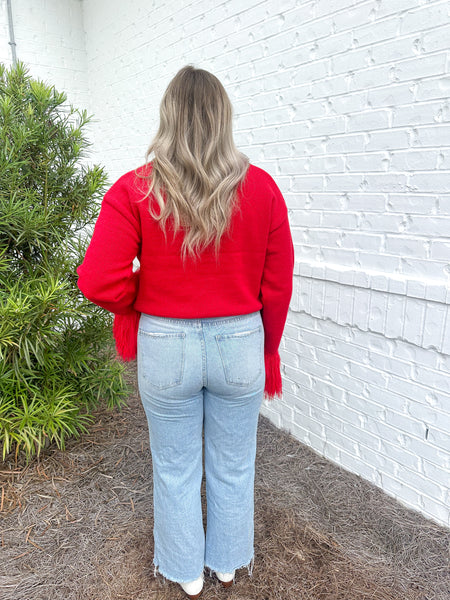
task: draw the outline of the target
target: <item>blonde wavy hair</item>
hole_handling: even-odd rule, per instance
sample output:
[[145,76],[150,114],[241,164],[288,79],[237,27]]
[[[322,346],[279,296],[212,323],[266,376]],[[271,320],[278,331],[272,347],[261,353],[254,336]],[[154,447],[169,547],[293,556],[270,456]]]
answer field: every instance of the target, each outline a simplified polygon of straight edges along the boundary
[[150,155],[154,154],[151,171],[146,175],[138,175],[148,181],[148,190],[142,201],[153,193],[160,208],[159,214],[155,212],[150,201],[149,208],[151,216],[158,221],[166,239],[166,221],[172,214],[175,234],[182,227],[185,232],[182,248],[183,265],[188,252],[194,259],[213,241],[217,260],[221,239],[229,227],[234,209],[238,206],[238,191],[244,180],[249,166],[249,159],[236,149],[232,133],[232,106],[228,96],[220,81],[207,71],[188,65],[179,70],[168,86],[161,101],[159,128],[145,155],[147,166]]

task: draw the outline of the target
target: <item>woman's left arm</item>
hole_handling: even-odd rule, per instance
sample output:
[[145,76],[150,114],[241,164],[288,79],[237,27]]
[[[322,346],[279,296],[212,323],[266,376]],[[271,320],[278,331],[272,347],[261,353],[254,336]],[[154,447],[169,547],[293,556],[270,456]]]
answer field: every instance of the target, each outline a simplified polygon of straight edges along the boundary
[[124,315],[134,312],[133,305],[137,296],[139,281],[138,272],[133,272],[133,261],[139,253],[141,238],[140,220],[137,207],[132,207],[129,193],[124,175],[105,194],[91,240],[86,252],[83,262],[77,269],[79,289],[90,301],[117,315]]

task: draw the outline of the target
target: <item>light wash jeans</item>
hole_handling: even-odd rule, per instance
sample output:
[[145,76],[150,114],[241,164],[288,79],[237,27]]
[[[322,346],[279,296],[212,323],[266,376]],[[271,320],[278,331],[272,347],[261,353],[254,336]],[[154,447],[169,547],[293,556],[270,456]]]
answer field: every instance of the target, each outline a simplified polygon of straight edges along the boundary
[[[207,566],[211,571],[228,572],[246,566],[251,576],[254,562],[254,485],[257,425],[265,382],[264,353],[264,331],[260,311],[239,316],[192,319],[177,319],[142,314],[139,325],[137,358],[139,391],[148,422],[153,471],[154,539],[154,569],[173,582],[185,582],[197,579]],[[203,428],[204,432],[207,520],[206,537],[202,519],[201,486],[203,471]]]

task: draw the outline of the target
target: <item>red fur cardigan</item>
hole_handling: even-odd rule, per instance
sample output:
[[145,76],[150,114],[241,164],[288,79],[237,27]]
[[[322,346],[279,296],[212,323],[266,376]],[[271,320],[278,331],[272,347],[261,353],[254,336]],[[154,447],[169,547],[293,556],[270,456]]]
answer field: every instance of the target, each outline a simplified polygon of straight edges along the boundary
[[[149,199],[141,201],[145,191],[145,181],[135,174],[150,174],[151,163],[121,176],[105,195],[89,246],[82,264],[77,268],[79,288],[88,299],[115,314],[113,332],[118,353],[124,361],[136,359],[138,328],[140,313],[177,318],[199,318],[246,314],[261,310],[265,339],[264,351],[266,376],[265,397],[271,399],[282,393],[279,348],[286,320],[293,287],[294,250],[288,218],[287,206],[279,189],[270,174],[251,164],[239,192],[239,208],[233,215],[230,228],[222,238],[219,259],[216,264],[213,247],[206,249],[197,262],[188,258],[185,269],[181,260],[182,229],[165,237],[157,221],[151,217],[148,208]],[[133,260],[137,257],[141,265],[138,271],[133,272]]]

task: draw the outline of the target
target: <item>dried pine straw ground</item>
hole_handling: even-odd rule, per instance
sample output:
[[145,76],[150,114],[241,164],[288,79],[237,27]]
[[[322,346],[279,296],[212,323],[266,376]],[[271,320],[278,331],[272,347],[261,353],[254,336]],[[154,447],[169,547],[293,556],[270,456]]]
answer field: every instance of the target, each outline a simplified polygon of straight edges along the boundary
[[[3,600],[119,600],[181,600],[185,597],[179,585],[153,574],[152,468],[146,420],[138,395],[134,392],[123,411],[100,410],[90,434],[69,442],[65,453],[50,448],[27,467],[9,461],[1,465],[1,525],[0,596]],[[449,559],[450,531],[405,508],[371,484],[337,467],[273,425],[260,414],[255,489],[255,560],[252,578],[245,567],[237,571],[235,587],[225,590],[205,569],[204,599],[281,600],[444,600],[449,598]],[[130,366],[128,376],[136,384],[135,366]]]

